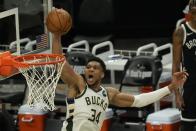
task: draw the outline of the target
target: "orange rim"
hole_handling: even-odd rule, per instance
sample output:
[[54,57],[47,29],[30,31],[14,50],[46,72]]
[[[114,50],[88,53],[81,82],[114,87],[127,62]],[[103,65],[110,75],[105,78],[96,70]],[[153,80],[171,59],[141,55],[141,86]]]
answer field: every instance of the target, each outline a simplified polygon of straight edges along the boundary
[[[65,61],[65,57],[63,55],[55,54],[27,54],[29,55],[25,55],[17,56],[13,57],[13,62],[15,67],[20,68],[18,67],[23,68],[24,68],[32,66],[38,66],[50,64],[54,64],[61,63]],[[52,58],[57,58],[58,56],[59,60],[51,61],[47,62],[33,63],[24,62],[24,60],[27,61],[38,59],[42,59],[47,57]]]

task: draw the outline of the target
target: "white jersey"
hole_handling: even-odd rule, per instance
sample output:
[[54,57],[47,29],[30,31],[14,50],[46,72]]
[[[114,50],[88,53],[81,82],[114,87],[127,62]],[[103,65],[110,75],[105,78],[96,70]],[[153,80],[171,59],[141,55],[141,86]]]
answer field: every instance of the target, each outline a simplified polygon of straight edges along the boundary
[[86,86],[85,90],[81,93],[81,95],[76,98],[71,98],[73,99],[68,98],[67,101],[67,113],[66,118],[68,119],[64,122],[63,126],[62,131],[100,131],[102,124],[105,118],[106,109],[108,108],[109,101],[106,89],[102,87],[100,91],[96,92],[87,86]]

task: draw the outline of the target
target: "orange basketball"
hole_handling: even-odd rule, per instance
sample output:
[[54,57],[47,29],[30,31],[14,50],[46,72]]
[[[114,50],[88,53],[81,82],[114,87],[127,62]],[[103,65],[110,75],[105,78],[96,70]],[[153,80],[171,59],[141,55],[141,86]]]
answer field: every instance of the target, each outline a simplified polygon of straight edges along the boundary
[[60,33],[68,32],[71,29],[72,25],[72,19],[70,14],[65,10],[61,9],[56,9],[56,8],[54,9],[50,12],[49,13],[46,18],[46,25],[48,30],[53,33],[59,32]]

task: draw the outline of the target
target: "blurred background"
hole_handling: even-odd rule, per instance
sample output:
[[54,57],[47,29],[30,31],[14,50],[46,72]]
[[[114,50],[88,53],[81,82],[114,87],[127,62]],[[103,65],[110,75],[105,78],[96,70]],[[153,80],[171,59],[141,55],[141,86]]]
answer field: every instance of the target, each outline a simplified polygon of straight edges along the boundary
[[[67,10],[72,16],[73,20],[73,26],[70,32],[66,35],[64,35],[63,40],[64,46],[67,46],[75,41],[78,41],[83,38],[80,36],[90,36],[91,43],[98,43],[107,39],[112,39],[115,48],[120,49],[129,48],[133,49],[143,44],[148,43],[152,41],[158,44],[166,43],[171,41],[171,37],[176,24],[177,20],[184,17],[183,10],[188,2],[188,0],[146,0],[122,0],[124,1],[118,0],[54,0],[53,5],[58,8],[62,8]],[[34,1],[30,0],[18,0],[17,2],[13,0],[0,0],[0,11],[4,11],[15,7],[19,7],[20,25],[20,32],[21,38],[28,36],[32,39],[36,35],[43,33],[43,8],[42,10],[43,0],[37,0]],[[0,42],[11,41],[10,35],[6,35],[6,32],[10,32],[11,28],[1,31]],[[0,23],[1,30],[6,27]],[[93,37],[97,37],[101,36],[102,40]]]

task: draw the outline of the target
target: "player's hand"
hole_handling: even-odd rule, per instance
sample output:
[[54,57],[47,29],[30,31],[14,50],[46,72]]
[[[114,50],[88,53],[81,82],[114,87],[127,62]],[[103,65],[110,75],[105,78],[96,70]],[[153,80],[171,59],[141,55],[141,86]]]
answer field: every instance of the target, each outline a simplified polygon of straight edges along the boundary
[[178,88],[183,86],[188,76],[188,73],[184,71],[180,72],[175,72],[172,77],[172,83],[171,83],[173,87],[177,89]]
[[65,13],[65,10],[61,8],[54,8],[54,7],[51,9],[57,9],[55,10],[59,13]]

